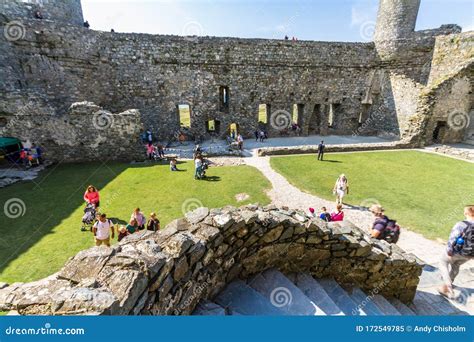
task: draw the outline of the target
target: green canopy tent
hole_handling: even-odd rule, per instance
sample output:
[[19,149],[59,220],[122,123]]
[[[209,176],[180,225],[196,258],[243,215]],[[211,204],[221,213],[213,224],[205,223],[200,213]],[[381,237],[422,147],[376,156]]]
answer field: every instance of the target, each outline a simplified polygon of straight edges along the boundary
[[19,157],[19,153],[22,148],[22,144],[20,140],[16,138],[10,137],[0,137],[0,159],[5,159],[11,162],[14,162],[18,161]]

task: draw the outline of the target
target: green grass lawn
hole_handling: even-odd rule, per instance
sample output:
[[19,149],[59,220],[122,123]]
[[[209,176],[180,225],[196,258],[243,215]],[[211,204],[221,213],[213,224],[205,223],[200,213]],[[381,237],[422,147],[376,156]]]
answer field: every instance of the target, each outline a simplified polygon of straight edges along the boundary
[[335,199],[331,192],[338,175],[344,173],[349,178],[350,193],[344,201],[353,205],[370,204],[377,201],[385,207],[387,215],[396,219],[402,226],[421,233],[430,239],[441,238],[445,241],[455,221],[463,219],[463,205],[474,203],[474,164],[446,157],[415,151],[397,151],[395,152],[378,152],[335,154],[326,154],[326,162],[317,162],[315,155],[307,156],[275,157],[271,158],[272,167],[287,178],[292,184],[305,191],[329,200]]
[[[212,208],[227,205],[243,205],[249,203],[268,204],[269,200],[264,191],[271,185],[258,170],[247,166],[209,168],[207,173],[209,180],[197,181],[193,179],[194,168],[191,161],[177,165],[183,172],[170,172],[168,165],[94,164],[62,165],[54,169],[47,169],[35,182],[23,182],[0,190],[0,203],[3,207],[7,201],[13,198],[21,199],[25,204],[25,214],[17,218],[8,218],[2,210],[0,216],[2,224],[0,228],[0,281],[11,283],[17,281],[25,282],[42,278],[59,270],[67,259],[81,250],[93,246],[93,235],[89,232],[80,232],[84,203],[82,197],[86,186],[91,183],[99,188],[101,196],[101,211],[106,213],[115,222],[124,222],[129,220],[133,209],[139,206],[147,216],[151,211],[156,211],[163,227],[172,220],[183,216],[183,205],[188,209],[195,209],[199,203]],[[245,201],[237,203],[235,195],[243,192],[251,196]]]

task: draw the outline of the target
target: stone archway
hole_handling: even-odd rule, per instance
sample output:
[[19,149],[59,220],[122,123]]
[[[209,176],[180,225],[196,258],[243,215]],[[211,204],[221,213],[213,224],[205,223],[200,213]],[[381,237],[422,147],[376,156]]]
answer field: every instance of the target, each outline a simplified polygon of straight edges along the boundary
[[112,248],[96,247],[81,252],[67,262],[63,269],[53,276],[33,283],[12,285],[0,290],[0,310],[16,310],[21,314],[49,314],[62,315],[85,314],[130,315],[140,314],[157,315],[186,315],[191,313],[200,300],[214,298],[228,283],[237,278],[245,278],[271,267],[277,268],[283,272],[307,272],[317,278],[332,277],[342,284],[355,285],[367,291],[375,289],[384,296],[397,298],[406,302],[413,299],[421,272],[422,266],[413,255],[406,254],[395,245],[371,239],[362,230],[347,222],[328,224],[318,219],[306,217],[304,213],[280,209],[273,206],[263,207],[249,205],[239,209],[231,207],[216,209],[199,208],[180,219],[173,221],[162,232],[137,234],[128,237]]

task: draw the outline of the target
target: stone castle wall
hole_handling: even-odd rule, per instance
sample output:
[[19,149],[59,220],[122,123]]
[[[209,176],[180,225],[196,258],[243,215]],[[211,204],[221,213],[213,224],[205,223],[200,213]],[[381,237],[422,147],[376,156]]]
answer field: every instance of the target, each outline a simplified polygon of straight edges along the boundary
[[45,108],[30,100],[16,115],[7,117],[4,127],[0,127],[0,136],[14,136],[24,141],[28,141],[39,144],[43,149],[45,159],[52,161],[85,162],[96,160],[119,160],[123,161],[143,159],[144,149],[140,144],[140,134],[143,130],[140,112],[136,110],[129,110],[118,114],[114,114],[92,103],[86,102],[72,104],[67,113],[59,117],[52,115],[49,111],[39,112],[37,108]]
[[[178,105],[190,105],[191,127],[184,132],[190,139],[211,137],[206,127],[209,120],[217,120],[220,125],[219,137],[225,136],[231,123],[236,123],[240,133],[249,138],[258,126],[258,109],[260,104],[267,104],[268,122],[266,126],[270,136],[279,136],[282,123],[288,125],[294,104],[299,106],[298,120],[304,134],[373,135],[410,138],[412,117],[417,113],[419,96],[433,75],[432,62],[437,36],[457,32],[461,29],[454,25],[443,26],[439,29],[413,32],[419,0],[407,7],[404,0],[390,1],[382,0],[375,43],[345,43],[202,37],[187,37],[99,32],[58,21],[20,19],[22,34],[18,37],[0,36],[0,127],[32,100],[39,105],[38,111],[61,119],[73,102],[90,101],[113,112],[123,112],[134,107],[140,111],[144,127],[152,130],[160,140],[169,140],[180,128]],[[0,17],[0,30],[5,29],[12,20],[19,17],[12,8]],[[225,87],[229,95],[228,102],[223,104],[221,93]],[[439,73],[446,63],[434,61]],[[18,129],[4,130],[4,134],[14,135]],[[461,52],[456,60],[462,61],[465,56]],[[463,52],[467,46],[462,42],[460,48]],[[77,8],[77,1],[70,6]]]
[[22,19],[25,20],[32,20],[36,17],[34,15],[36,11],[40,12],[44,20],[48,20],[68,24],[82,26],[84,22],[81,3],[81,0],[0,0],[0,13],[12,20]]
[[88,314],[123,315],[189,315],[200,300],[211,299],[221,291],[226,284],[237,278],[245,279],[274,266],[285,273],[306,272],[317,278],[330,277],[344,285],[357,286],[367,291],[375,290],[386,297],[395,297],[405,302],[413,299],[422,269],[420,261],[411,254],[407,254],[394,244],[372,239],[361,230],[348,222],[327,223],[315,218],[309,219],[305,214],[273,206],[263,207],[250,205],[239,209],[231,207],[220,209],[199,208],[187,214],[185,219],[175,220],[164,229],[156,233],[135,234],[128,237],[112,248],[96,247],[81,252],[67,262],[63,269],[56,274],[43,280],[26,284],[13,284],[0,290],[0,310],[16,310],[21,314],[44,314],[65,315]]

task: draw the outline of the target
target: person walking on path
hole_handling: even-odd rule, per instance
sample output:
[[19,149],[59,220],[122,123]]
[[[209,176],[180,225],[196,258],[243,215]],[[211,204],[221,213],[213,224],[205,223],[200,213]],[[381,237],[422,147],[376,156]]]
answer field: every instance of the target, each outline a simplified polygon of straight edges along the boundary
[[114,240],[115,234],[114,226],[111,220],[107,218],[105,213],[99,214],[98,221],[94,225],[92,229],[95,239],[95,245],[100,246],[103,244],[110,247],[110,236]]
[[317,159],[321,161],[323,161],[325,145],[324,146],[324,141],[321,141],[319,145],[318,146],[318,155]]
[[441,257],[439,267],[444,283],[438,290],[439,293],[449,298],[454,298],[453,287],[453,282],[459,272],[460,266],[470,260],[474,260],[474,205],[469,205],[464,208],[464,215],[466,220],[458,222],[455,224],[451,231],[447,245],[447,249]]
[[341,204],[342,206],[343,202],[343,199],[347,193],[348,195],[349,193],[349,185],[347,177],[343,174],[341,174],[336,181],[335,185],[333,189],[333,193],[336,195],[336,205]]

